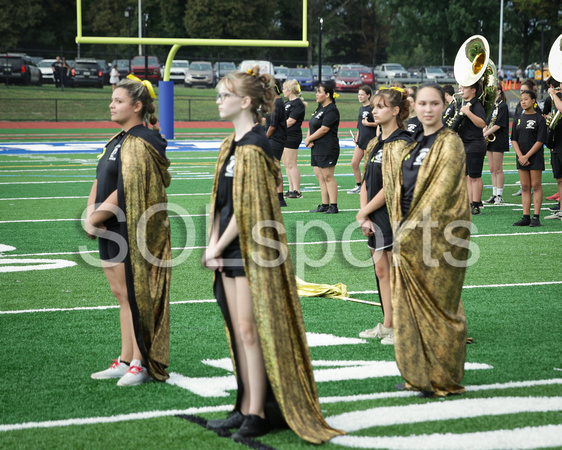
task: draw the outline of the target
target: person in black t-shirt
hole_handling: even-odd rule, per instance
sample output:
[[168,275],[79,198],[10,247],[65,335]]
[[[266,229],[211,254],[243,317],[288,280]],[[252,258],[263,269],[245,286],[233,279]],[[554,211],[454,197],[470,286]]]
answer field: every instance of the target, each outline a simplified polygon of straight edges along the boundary
[[448,127],[452,125],[454,116],[457,112],[457,108],[460,109],[460,107],[455,96],[455,90],[452,85],[448,84],[448,85],[443,86],[447,106],[443,115],[443,124]]
[[[266,115],[266,124],[265,122],[266,135],[270,141],[270,144],[275,157],[280,163],[287,137],[287,130],[285,114],[285,106],[283,101],[280,96],[280,88],[278,80],[275,85],[276,93],[273,110],[271,113]],[[281,181],[277,189],[280,205],[283,207],[288,206],[283,195],[283,178],[280,170],[279,176]]]
[[311,163],[320,185],[322,202],[316,209],[309,212],[319,212],[327,214],[335,214],[339,212],[337,205],[338,187],[334,175],[335,169],[340,153],[338,134],[340,115],[335,103],[336,94],[331,86],[322,83],[317,87],[316,98],[318,107],[309,122],[309,129],[304,144],[311,149]]
[[298,149],[303,139],[302,132],[302,124],[304,120],[307,103],[303,100],[300,87],[297,80],[293,79],[285,82],[283,85],[283,95],[288,99],[285,103],[285,114],[287,121],[287,137],[282,159],[286,170],[289,186],[286,198],[302,198],[300,186],[301,175],[297,163]]
[[393,243],[392,228],[384,195],[382,168],[382,162],[385,153],[399,154],[409,142],[413,142],[409,134],[404,129],[404,120],[409,116],[409,102],[403,88],[392,88],[385,90],[378,91],[372,99],[373,115],[376,122],[382,128],[379,136],[372,139],[367,147],[367,159],[365,165],[364,177],[361,185],[360,200],[361,207],[356,216],[357,221],[361,227],[363,234],[368,238],[367,245],[371,251],[375,270],[375,275],[384,316],[383,323],[379,323],[374,328],[366,330],[360,333],[360,337],[367,338],[380,338],[383,345],[394,345],[391,298],[390,291],[391,255]]
[[[517,166],[521,183],[523,212],[523,218],[512,225],[525,226],[540,227],[540,209],[542,205],[542,172],[545,168],[543,144],[546,140],[546,122],[543,116],[533,109],[536,98],[534,91],[524,91],[521,95],[521,105],[523,112],[514,125],[511,138],[512,144],[517,156]],[[531,196],[531,187],[533,191],[534,209],[533,219],[530,218]]]
[[[87,218],[84,224],[88,236],[93,240],[97,236],[102,269],[120,306],[121,346],[120,356],[108,369],[90,375],[94,379],[119,379],[117,386],[134,386],[153,379],[163,381],[168,378],[167,368],[169,356],[169,290],[171,276],[171,246],[168,216],[166,210],[167,197],[164,189],[170,185],[169,162],[165,154],[167,143],[159,132],[153,99],[154,92],[149,81],[127,79],[120,82],[113,93],[110,106],[111,120],[121,126],[122,131],[109,141],[101,155],[88,201]],[[154,126],[152,130],[142,125],[145,120]],[[165,209],[148,214],[153,209],[161,206]]]
[[502,89],[501,84],[498,83],[494,107],[487,120],[487,126],[484,132],[484,136],[487,142],[487,156],[492,180],[493,192],[491,197],[483,203],[491,204],[503,204],[504,175],[503,168],[503,161],[504,153],[509,151],[509,111],[506,102],[505,94]]
[[360,88],[358,92],[358,99],[362,106],[360,107],[359,112],[357,126],[357,134],[354,139],[356,146],[352,158],[351,165],[356,184],[354,188],[348,191],[349,194],[356,194],[360,193],[361,185],[361,175],[360,166],[361,160],[365,157],[367,145],[376,134],[376,125],[373,119],[370,102],[372,93],[371,87],[365,85]]
[[62,83],[63,65],[60,56],[57,56],[55,61],[51,66],[53,73],[56,88],[61,87]]
[[460,108],[462,122],[458,128],[458,132],[464,144],[466,157],[466,177],[469,199],[472,205],[472,214],[477,215],[481,214],[480,210],[483,187],[482,175],[483,163],[487,150],[485,141],[482,130],[486,127],[484,107],[478,98],[482,92],[482,83],[479,81],[471,86],[462,86],[462,97],[466,104]]
[[[554,178],[556,179],[558,187],[558,210],[551,208],[555,213],[546,217],[544,219],[558,219],[562,220],[562,213],[560,210],[560,197],[562,194],[562,120],[558,119],[556,126],[552,130],[552,121],[556,113],[562,114],[562,94],[560,91],[560,83],[551,76],[547,81],[549,87],[548,91],[549,95],[545,102],[545,114],[551,113],[549,130],[547,130],[547,136],[552,133],[554,142],[548,144],[551,149],[551,162]],[[550,99],[550,107],[547,111],[547,103]]]

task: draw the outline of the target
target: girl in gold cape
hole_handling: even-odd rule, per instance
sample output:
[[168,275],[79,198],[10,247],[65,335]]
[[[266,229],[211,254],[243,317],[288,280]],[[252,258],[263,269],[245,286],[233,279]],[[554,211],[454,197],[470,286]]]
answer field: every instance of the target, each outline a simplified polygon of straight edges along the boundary
[[[466,351],[466,322],[461,296],[467,261],[471,219],[465,177],[465,160],[462,142],[456,133],[442,127],[441,118],[445,104],[443,89],[436,84],[422,86],[416,94],[416,110],[424,130],[415,136],[416,142],[406,147],[398,154],[385,153],[383,163],[384,191],[394,232],[393,271],[391,281],[395,352],[396,361],[408,389],[420,391],[422,396],[442,396],[465,392],[462,384]],[[419,166],[417,179],[408,174],[407,167]]]
[[[215,294],[225,320],[227,337],[238,383],[238,395],[233,413],[226,420],[209,420],[206,427],[214,430],[240,428],[233,436],[234,440],[264,435],[272,428],[286,424],[303,439],[315,443],[322,443],[343,432],[329,428],[322,416],[306,339],[304,325],[277,195],[279,164],[274,161],[263,128],[254,125],[254,118],[259,107],[263,113],[268,111],[274,98],[274,79],[269,75],[259,75],[259,69],[255,67],[247,72],[229,74],[219,83],[217,101],[221,118],[233,120],[236,132],[223,142],[217,162],[210,211],[211,230],[209,246],[203,257],[203,265],[215,271]],[[238,247],[243,265],[239,267],[228,266],[227,258],[236,255]],[[231,199],[223,195],[230,183]],[[226,225],[224,215],[231,211],[231,217]]]
[[[93,379],[119,379],[118,386],[138,385],[153,378],[162,382],[168,378],[169,342],[170,331],[169,300],[171,249],[169,222],[165,206],[167,202],[165,188],[170,185],[169,162],[165,155],[166,141],[158,132],[158,128],[151,130],[141,124],[144,118],[149,119],[151,124],[157,124],[150,89],[138,80],[122,80],[113,92],[110,108],[112,120],[122,126],[123,131],[110,140],[100,158],[96,178],[88,203],[88,216],[84,226],[90,238],[99,236],[100,258],[112,291],[119,303],[122,345],[120,357],[106,370],[92,374]],[[108,238],[101,229],[114,232]]]

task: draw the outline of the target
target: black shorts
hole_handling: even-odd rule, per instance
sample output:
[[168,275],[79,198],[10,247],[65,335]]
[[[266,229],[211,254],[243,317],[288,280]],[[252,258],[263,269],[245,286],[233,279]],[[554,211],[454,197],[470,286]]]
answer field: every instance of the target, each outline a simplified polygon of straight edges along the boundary
[[486,154],[484,153],[466,153],[466,174],[471,178],[481,178],[483,169],[483,165]]
[[531,170],[537,170],[544,171],[545,169],[544,150],[539,150],[538,152],[532,155],[529,159],[529,165],[525,166],[521,166],[517,159],[517,169],[520,170],[530,171]]
[[562,153],[557,153],[551,152],[551,163],[553,171],[554,179],[558,179],[562,178]]
[[378,251],[391,251],[393,247],[393,235],[384,235],[377,234],[368,237],[368,246],[371,250]]
[[285,144],[285,148],[294,149],[298,149],[302,141],[302,134],[299,138],[299,136],[287,136],[287,138]]
[[226,277],[233,278],[246,275],[243,263],[241,251],[238,239],[235,239],[232,243],[227,246],[224,251],[222,256],[223,260],[231,260],[229,261],[225,261],[225,265],[223,268],[223,272]]
[[283,144],[282,144],[275,142],[270,141],[270,146],[272,150],[273,156],[279,161],[281,161],[282,156],[284,148]]
[[[99,255],[101,260],[113,263],[123,263],[128,252],[126,243],[119,239],[120,242],[117,241],[118,237],[114,236],[98,237],[98,241]],[[121,234],[119,224],[108,228],[107,231],[115,233],[124,239],[124,238]]]
[[339,153],[326,154],[322,154],[318,155],[311,152],[311,166],[321,168],[332,167],[336,165],[339,157]]

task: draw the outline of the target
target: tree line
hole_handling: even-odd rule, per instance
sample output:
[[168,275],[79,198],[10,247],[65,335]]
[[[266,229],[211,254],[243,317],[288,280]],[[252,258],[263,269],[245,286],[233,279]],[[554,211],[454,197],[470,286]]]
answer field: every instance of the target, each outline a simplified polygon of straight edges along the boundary
[[[490,41],[492,59],[497,62],[499,40],[500,2],[504,1],[503,63],[523,66],[540,61],[542,36],[544,39],[545,60],[551,45],[562,28],[562,6],[560,0],[451,0],[446,2],[434,0],[308,0],[308,32],[309,48],[182,47],[175,58],[188,59],[239,60],[249,58],[269,59],[278,65],[316,64],[318,52],[319,18],[323,17],[322,40],[323,62],[327,64],[361,63],[371,66],[385,62],[399,62],[406,66],[437,65],[452,65],[459,47],[466,38],[474,34],[483,34]],[[300,39],[302,35],[302,0],[144,0],[142,12],[148,14],[148,36],[155,37],[242,39]],[[20,51],[52,57],[48,52],[65,53],[67,57],[76,56],[76,3],[62,0],[27,0],[19,2],[0,0],[4,17],[0,24],[3,51]],[[133,7],[131,26],[132,36],[138,36],[137,0],[126,0],[119,2],[112,0],[82,0],[83,35],[127,37],[128,21],[124,13],[127,6]],[[80,56],[128,57],[128,47],[122,45],[81,45]],[[169,51],[168,47],[150,46],[146,51],[164,59]]]

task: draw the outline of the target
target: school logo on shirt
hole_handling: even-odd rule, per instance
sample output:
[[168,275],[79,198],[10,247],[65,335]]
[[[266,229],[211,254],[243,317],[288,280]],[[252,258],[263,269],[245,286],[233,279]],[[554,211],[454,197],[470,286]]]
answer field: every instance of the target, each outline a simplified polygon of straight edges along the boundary
[[408,132],[412,133],[416,131],[417,125],[416,123],[410,123],[409,125],[408,123],[407,130]]
[[423,148],[425,149],[421,149],[413,164],[415,166],[421,166],[428,153],[430,149],[428,148]]
[[363,111],[362,114],[362,119],[367,119],[369,115],[369,111]]
[[235,155],[232,155],[230,158],[225,171],[225,177],[234,177],[235,159]]
[[117,144],[114,149],[110,155],[108,159],[108,160],[113,161],[117,160],[116,159],[117,152],[118,152],[121,146],[121,144]]
[[534,120],[528,120],[526,124],[526,129],[535,129],[536,123],[536,121]]
[[381,164],[382,162],[383,149],[382,148],[372,157],[371,162],[377,164]]
[[320,111],[315,117],[316,119],[320,119],[323,115],[324,111]]

